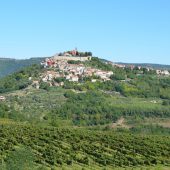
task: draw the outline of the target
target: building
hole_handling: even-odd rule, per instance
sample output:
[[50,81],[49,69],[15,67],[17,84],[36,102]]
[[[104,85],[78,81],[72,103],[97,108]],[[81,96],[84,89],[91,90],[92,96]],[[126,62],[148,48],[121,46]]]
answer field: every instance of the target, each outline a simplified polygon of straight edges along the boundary
[[71,76],[69,80],[70,81],[74,82],[78,82],[79,79],[78,76]]
[[160,70],[156,70],[156,72],[158,75],[162,75],[169,76],[170,74],[170,72],[167,70],[162,70],[164,71]]
[[162,73],[162,74],[167,76],[170,75],[169,71],[168,70],[164,70]]
[[0,96],[0,101],[5,101],[7,99],[3,96]]

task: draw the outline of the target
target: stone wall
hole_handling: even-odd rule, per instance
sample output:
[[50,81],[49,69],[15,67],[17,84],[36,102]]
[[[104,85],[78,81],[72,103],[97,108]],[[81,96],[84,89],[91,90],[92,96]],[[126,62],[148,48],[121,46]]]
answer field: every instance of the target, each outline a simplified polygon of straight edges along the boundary
[[68,60],[66,61],[70,60],[79,61],[84,61],[91,60],[91,56],[84,57],[76,56],[54,56],[53,59],[57,61],[58,60]]

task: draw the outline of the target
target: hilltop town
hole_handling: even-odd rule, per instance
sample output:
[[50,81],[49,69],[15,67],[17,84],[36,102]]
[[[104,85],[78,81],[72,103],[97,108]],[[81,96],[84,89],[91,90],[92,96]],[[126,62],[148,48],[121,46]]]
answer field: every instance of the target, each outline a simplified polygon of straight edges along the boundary
[[[142,76],[148,74],[148,73],[158,77],[170,77],[170,71],[165,68],[155,68],[151,66],[136,64],[128,64],[116,63],[95,57],[92,57],[92,52],[81,52],[76,49],[72,50],[58,53],[50,57],[43,58],[39,58],[35,59],[35,64],[38,64],[42,69],[38,71],[38,77],[29,76],[27,80],[29,85],[38,89],[39,89],[41,84],[43,83],[49,86],[63,86],[69,82],[75,82],[71,84],[82,84],[87,80],[92,83],[99,82],[104,82],[114,80],[126,81],[127,82],[133,79],[138,76]],[[2,101],[6,100],[3,97],[1,100]],[[30,63],[34,64],[31,59]],[[27,63],[27,60],[23,62]],[[5,89],[3,88],[2,92]]]
[[[80,89],[84,87],[80,87],[86,84],[86,82],[92,83],[94,87],[96,83],[101,83],[105,82],[111,83],[115,81],[126,82],[129,87],[129,83],[136,78],[141,77],[147,75],[155,76],[158,78],[165,78],[170,76],[170,71],[167,69],[155,69],[152,67],[141,65],[116,63],[98,58],[96,57],[92,57],[92,52],[81,52],[76,49],[69,51],[61,52],[50,57],[38,59],[36,63],[38,62],[37,67],[42,68],[37,71],[37,75],[32,76],[28,76],[24,81],[22,85],[17,81],[24,77],[16,78],[15,80],[19,87],[12,87],[15,89],[21,89],[28,86],[38,89],[41,88],[46,88],[54,86],[56,87],[63,86],[64,88],[69,86],[78,85]],[[11,89],[11,84],[6,84],[2,85],[1,91],[4,92],[9,86]],[[5,96],[0,96],[0,103],[6,100]]]
[[[38,89],[39,89],[42,82],[47,84],[50,86],[64,86],[65,82],[67,81],[80,83],[84,79],[90,79],[91,82],[94,83],[98,81],[103,82],[112,80],[113,76],[119,74],[112,71],[115,69],[111,69],[107,71],[107,69],[103,69],[99,67],[97,69],[96,67],[89,64],[89,63],[93,62],[94,58],[93,56],[92,58],[92,52],[80,52],[76,49],[74,49],[74,50],[62,52],[62,53],[55,54],[54,56],[43,59],[40,63],[41,67],[43,67],[44,68],[37,79],[32,78],[34,77],[29,77],[29,81],[33,82],[32,83],[32,86]],[[144,74],[147,72],[153,72],[158,76],[170,76],[170,72],[167,70],[154,69],[151,67],[145,67],[138,65],[131,65],[119,64],[108,61],[103,61],[105,64],[110,66],[113,68],[117,68],[121,70],[125,70],[129,69],[133,72],[135,72],[136,76],[139,76]],[[131,79],[127,77],[121,80],[123,81],[128,81]]]
[[[99,81],[106,81],[110,80],[110,76],[113,75],[113,71],[106,71],[99,69],[90,67],[85,65],[84,62],[86,61],[90,61],[92,57],[92,53],[90,52],[79,52],[75,49],[76,50],[69,51],[62,53],[57,54],[50,58],[46,58],[45,60],[41,62],[41,64],[46,70],[46,71],[42,73],[40,77],[42,82],[47,82],[52,86],[60,86],[64,85],[64,82],[56,83],[58,82],[52,83],[52,80],[62,78],[71,82],[77,82],[81,79],[85,77],[92,77],[92,82],[97,82],[96,78],[101,80]],[[36,84],[37,89],[38,87],[38,82],[34,80],[34,84]]]
[[[91,82],[101,81],[102,82],[112,80],[109,78],[113,75],[114,75],[113,71],[108,71],[92,67],[86,65],[86,62],[90,62],[92,58],[92,52],[80,52],[76,49],[72,50],[61,53],[59,53],[42,61],[41,64],[45,70],[41,75],[39,81],[33,81],[33,85],[37,88],[39,88],[39,85],[40,81],[43,82],[47,83],[51,86],[63,86],[65,80],[72,82],[78,82],[84,78],[91,77]],[[139,65],[140,66],[129,65],[129,66],[122,64],[116,64],[112,62],[106,62],[104,63],[112,65],[112,67],[116,67],[121,69],[125,69],[128,68],[131,70],[138,69],[139,71],[139,75],[144,74],[143,71],[143,67]],[[159,75],[169,76],[170,74],[168,70],[155,70],[152,68],[146,67],[145,70],[149,72],[150,71],[155,71],[156,74]],[[31,76],[30,79],[31,81]]]

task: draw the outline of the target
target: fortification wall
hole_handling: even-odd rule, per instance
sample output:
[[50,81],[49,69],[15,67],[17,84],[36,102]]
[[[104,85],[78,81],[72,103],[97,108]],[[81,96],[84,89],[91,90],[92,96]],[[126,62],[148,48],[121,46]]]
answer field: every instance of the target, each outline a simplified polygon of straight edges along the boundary
[[91,56],[84,57],[74,56],[54,56],[53,59],[57,61],[58,60],[68,60],[66,61],[70,60],[79,61],[84,61],[91,60]]

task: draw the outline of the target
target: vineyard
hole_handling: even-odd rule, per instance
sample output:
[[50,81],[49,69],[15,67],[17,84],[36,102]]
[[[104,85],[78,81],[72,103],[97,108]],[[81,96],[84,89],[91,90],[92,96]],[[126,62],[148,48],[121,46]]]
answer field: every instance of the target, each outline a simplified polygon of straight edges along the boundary
[[[92,82],[90,77],[81,78],[79,82],[72,82],[61,79],[56,79],[53,81],[64,81],[63,87],[54,86],[50,86],[47,81],[42,83],[40,77],[44,70],[40,65],[32,65],[10,75],[0,79],[0,95],[6,99],[0,102],[0,170],[73,170],[133,170],[154,170],[170,170],[170,83],[170,78],[163,76],[157,76],[155,70],[147,71],[145,67],[141,70],[135,67],[132,71],[130,68],[121,69],[105,63],[97,58],[93,58],[85,63],[86,66],[108,71],[113,71],[114,74],[109,81],[101,82],[94,76],[97,82]],[[39,80],[40,88],[36,89],[32,83]]]
[[[92,131],[81,128],[76,128],[72,129],[62,128],[41,127],[21,124],[2,124],[0,128],[0,158],[1,162],[0,169],[4,168],[9,169],[15,169],[15,159],[20,156],[22,161],[30,163],[28,159],[24,160],[24,157],[29,158],[31,161],[29,166],[33,169],[55,169],[63,167],[70,167],[72,170],[75,167],[82,167],[87,168],[102,169],[107,166],[107,169],[113,169],[117,167],[134,167],[163,165],[164,166],[170,166],[170,137],[164,136],[135,135],[108,131]],[[25,165],[21,162],[23,170]],[[10,159],[12,154],[12,162]],[[24,148],[22,153],[22,148]]]

